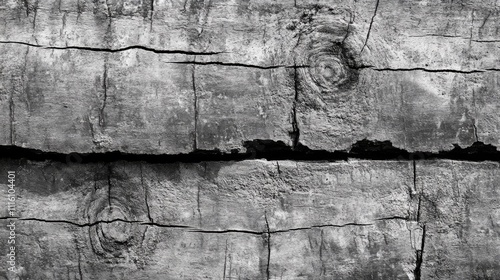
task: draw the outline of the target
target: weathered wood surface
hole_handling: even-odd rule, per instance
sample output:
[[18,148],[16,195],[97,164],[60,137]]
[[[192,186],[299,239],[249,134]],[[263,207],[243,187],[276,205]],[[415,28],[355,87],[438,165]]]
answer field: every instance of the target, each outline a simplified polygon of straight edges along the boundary
[[500,279],[500,191],[498,187],[500,172],[498,163],[470,163],[464,162],[442,161],[440,162],[418,162],[416,168],[417,172],[416,183],[417,189],[421,195],[421,210],[420,221],[426,225],[426,233],[424,255],[424,261],[422,265],[422,279]]
[[[422,279],[496,279],[500,274],[497,260],[500,256],[498,213],[499,197],[497,185],[500,180],[498,163],[466,163],[451,161],[418,162],[415,171],[412,162],[396,162],[353,161],[334,163],[321,163],[249,161],[220,163],[216,162],[195,164],[156,164],[119,162],[108,164],[68,164],[49,162],[2,161],[2,170],[17,170],[19,180],[17,184],[19,217],[16,221],[18,257],[21,279],[219,279],[223,278],[264,279],[415,279],[415,270],[420,267]],[[2,235],[7,234],[6,228],[2,227]]]
[[[57,152],[62,154],[119,151],[136,154],[182,154],[199,150],[244,151],[245,141],[260,139],[283,142],[292,147],[303,145],[315,150],[342,151],[363,139],[387,141],[404,150],[433,152],[450,149],[454,143],[466,147],[477,141],[498,146],[500,121],[498,92],[500,68],[499,4],[494,1],[323,1],[165,0],[133,1],[39,0],[15,1],[0,1],[0,144]],[[452,161],[367,161],[327,162],[261,161],[181,163],[108,162],[81,164],[0,159],[0,174],[17,170],[17,275],[0,269],[0,279],[443,279],[500,279],[499,164]],[[6,196],[0,198],[0,236],[8,236]],[[0,241],[0,251],[6,252],[8,243]]]
[[243,150],[243,142],[256,139],[282,141],[292,146],[299,142],[313,149],[342,150],[363,139],[390,140],[395,146],[412,151],[434,151],[450,149],[454,143],[467,146],[476,141],[498,145],[499,110],[497,97],[499,68],[498,2],[492,1],[451,2],[343,1],[100,1],[4,1],[0,4],[1,77],[1,143],[52,151],[101,152],[113,150],[134,153],[172,154],[189,152],[198,149]]
[[[225,278],[257,279],[350,278],[360,276],[411,278],[416,262],[407,225],[417,225],[406,216],[415,216],[415,201],[410,198],[413,181],[412,163],[403,162],[382,162],[358,161],[324,164],[288,162],[245,161],[236,163],[166,164],[137,164],[118,162],[109,165],[93,164],[84,165],[43,162],[39,163],[2,161],[2,170],[18,170],[18,208],[20,218],[16,221],[18,236],[17,244],[20,275],[26,279],[218,279]],[[2,214],[6,208],[2,199]]]

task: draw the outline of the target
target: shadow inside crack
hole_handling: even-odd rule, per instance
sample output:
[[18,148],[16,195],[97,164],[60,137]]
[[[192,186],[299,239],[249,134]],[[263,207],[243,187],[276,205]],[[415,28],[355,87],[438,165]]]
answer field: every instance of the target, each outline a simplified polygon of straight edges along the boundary
[[393,146],[390,141],[381,141],[364,139],[354,143],[349,151],[343,150],[336,151],[314,150],[300,143],[293,147],[281,141],[262,139],[257,139],[243,142],[244,152],[236,149],[229,152],[223,152],[217,149],[211,150],[197,150],[184,154],[134,154],[117,151],[85,153],[60,153],[6,145],[0,145],[0,159],[6,159],[40,161],[46,160],[71,164],[72,163],[114,162],[119,161],[161,163],[190,162],[231,161],[238,161],[255,159],[276,160],[321,161],[345,161],[349,159],[382,160],[422,160],[447,159],[461,161],[500,161],[500,153],[495,146],[481,142],[475,142],[471,146],[463,148],[455,144],[453,150],[436,152],[410,152]]

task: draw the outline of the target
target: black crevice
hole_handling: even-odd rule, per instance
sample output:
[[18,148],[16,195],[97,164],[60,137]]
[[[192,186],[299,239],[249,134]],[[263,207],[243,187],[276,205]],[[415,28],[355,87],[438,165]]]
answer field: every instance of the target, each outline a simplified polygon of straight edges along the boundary
[[176,64],[209,65],[218,65],[225,66],[240,67],[253,68],[267,70],[267,69],[288,68],[307,68],[310,66],[304,65],[296,65],[298,66],[292,65],[277,65],[265,66],[252,64],[236,63],[229,62],[211,61],[173,61],[168,63]]
[[268,248],[267,255],[267,259],[266,272],[267,280],[271,279],[270,278],[270,269],[271,251],[271,233],[269,223],[267,217],[267,213],[265,212],[264,216],[266,225],[267,235],[266,233],[267,239],[267,250]]
[[299,86],[300,88],[298,76],[297,69],[298,68],[296,64],[294,64],[294,71],[293,75],[294,81],[294,100],[292,105],[291,120],[292,127],[292,131],[289,133],[291,138],[292,144],[292,150],[296,150],[300,142],[300,130],[298,125],[297,112],[297,105],[299,101]]
[[138,221],[130,221],[122,219],[105,220],[88,223],[81,224],[76,222],[65,220],[51,220],[35,218],[18,218],[18,220],[25,221],[34,221],[50,223],[57,223],[68,224],[79,227],[88,227],[95,226],[101,224],[108,224],[117,222],[130,223],[136,223],[140,224],[142,222]]
[[189,230],[189,232],[204,233],[212,233],[216,234],[227,233],[243,233],[257,235],[261,235],[267,232],[262,232],[247,230],[228,229],[226,230],[209,230],[195,229],[193,230]]
[[[80,227],[89,227],[96,226],[102,224],[110,224],[118,222],[128,223],[129,224],[146,225],[158,227],[171,228],[189,229],[193,227],[183,225],[165,224],[161,224],[153,222],[135,221],[120,219],[120,218],[109,220],[101,220],[90,223],[78,223],[73,221],[65,220],[55,220],[57,219],[52,220],[36,218],[31,218],[9,217],[1,217],[0,219],[16,219],[22,221],[33,221],[49,223],[55,223],[66,224],[75,226]],[[244,232],[242,231],[234,230],[234,232]],[[199,230],[200,232],[204,232],[203,230]]]
[[97,52],[101,52],[112,53],[125,51],[133,49],[138,49],[155,53],[162,54],[175,54],[198,55],[215,55],[224,53],[226,52],[202,52],[179,50],[168,50],[156,49],[140,45],[133,45],[121,48],[112,49],[110,48],[99,48],[80,46],[46,46],[35,44],[28,43],[24,42],[10,41],[0,41],[1,44],[14,44],[21,45],[52,50],[65,50],[72,49],[90,51]]
[[374,20],[377,14],[378,9],[379,5],[379,0],[377,0],[376,3],[373,15],[372,16],[369,26],[366,38],[365,37],[365,41],[361,50],[360,53],[362,53],[368,42],[370,35]]
[[357,66],[346,64],[349,68],[358,70],[363,69],[369,69],[374,71],[385,72],[405,72],[420,71],[434,73],[448,73],[467,74],[471,74],[491,72],[496,72],[500,71],[500,68],[496,68],[474,69],[463,69],[441,68],[429,68],[419,67],[397,68],[386,67],[382,68],[371,65],[361,65]]
[[347,224],[342,224],[338,225],[334,224],[314,225],[307,227],[293,228],[289,229],[285,229],[269,231],[269,233],[275,234],[276,233],[281,233],[297,231],[307,230],[319,228],[341,228],[349,226],[360,226],[362,227],[367,226],[371,226],[374,224],[370,223],[363,223],[365,224],[357,223],[345,223]]
[[281,141],[265,140],[244,141],[243,145],[246,151],[233,150],[227,153],[216,150],[196,150],[192,152],[183,154],[135,154],[116,151],[97,153],[66,153],[50,152],[10,145],[0,145],[0,159],[28,160],[33,161],[50,161],[66,163],[90,163],[113,162],[121,161],[159,163],[222,161],[238,161],[254,159],[310,161],[345,161],[349,159],[384,160],[426,160],[445,159],[461,161],[491,161],[500,162],[500,153],[496,147],[482,142],[475,142],[471,146],[463,148],[455,144],[453,150],[436,152],[410,152],[393,146],[390,141],[373,141],[364,139],[353,144],[349,151],[337,151],[313,150],[298,142],[296,147],[292,147]]
[[389,217],[377,218],[376,221],[381,221],[392,220],[396,220],[411,221],[411,218],[406,216],[393,216]]
[[420,280],[421,278],[421,273],[423,261],[423,256],[425,243],[426,231],[426,226],[425,223],[422,227],[422,233],[421,248],[416,250],[416,264],[414,272],[414,279],[416,280]]
[[421,67],[407,68],[377,68],[370,66],[364,66],[360,68],[366,68],[371,69],[375,71],[382,71],[399,72],[420,71],[435,73],[450,73],[467,74],[482,73],[490,71],[500,71],[500,69],[496,68],[478,69],[465,70],[453,69],[446,69],[438,68],[440,69],[426,68]]

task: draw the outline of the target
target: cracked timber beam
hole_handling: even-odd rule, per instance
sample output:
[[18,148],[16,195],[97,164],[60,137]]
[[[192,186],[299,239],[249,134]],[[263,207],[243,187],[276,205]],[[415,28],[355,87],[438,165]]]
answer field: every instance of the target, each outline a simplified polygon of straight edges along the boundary
[[[356,160],[334,163],[311,163],[287,161],[258,161],[158,164],[117,162],[110,164],[71,164],[51,162],[4,161],[0,162],[2,171],[18,169],[19,214],[16,220],[19,233],[18,258],[23,276],[63,279],[80,271],[89,279],[165,276],[170,279],[197,277],[219,278],[222,274],[259,279],[297,279],[304,275],[317,279],[343,278],[352,279],[418,279],[417,275],[422,275],[422,279],[469,279],[477,276],[497,278],[500,270],[494,259],[498,257],[499,240],[497,219],[499,168],[498,163],[469,163],[443,160],[413,163],[409,161],[384,161]],[[471,176],[462,170],[475,170]],[[4,206],[2,217],[8,217]]]
[[[86,1],[26,1],[2,5],[0,12],[5,24],[0,28],[2,93],[2,144],[59,152],[95,152],[118,151],[141,154],[179,154],[199,150],[244,151],[243,142],[258,139],[281,141],[294,148],[299,143],[312,149],[333,151],[350,149],[353,144],[363,139],[390,141],[397,147],[411,151],[429,151],[451,150],[453,144],[468,146],[477,140],[496,146],[500,143],[497,131],[500,122],[495,98],[498,76],[499,38],[495,31],[499,16],[491,7],[495,3],[396,3],[392,1],[325,2],[319,1],[237,1],[234,5],[226,1],[152,1],[151,5],[112,1],[106,4]],[[108,102],[102,113],[108,122],[98,125],[102,83],[106,83]],[[107,64],[107,76],[103,82],[101,68]],[[196,81],[190,71],[196,66]]]
[[[260,279],[293,278],[304,274],[316,277],[359,275],[370,272],[371,268],[379,267],[382,274],[388,277],[412,274],[416,262],[410,241],[410,232],[407,227],[415,223],[408,216],[417,209],[409,191],[413,183],[413,166],[411,162],[385,162],[357,161],[323,164],[282,161],[278,162],[266,161],[217,162],[190,164],[155,164],[118,162],[111,164],[69,164],[52,162],[32,163],[21,161],[1,161],[1,170],[18,169],[19,217],[16,221],[19,233],[18,258],[22,268],[21,277],[60,279],[82,272],[84,279],[135,277],[142,279],[160,277],[170,279],[193,278],[221,278],[224,273],[228,277]],[[8,217],[3,207],[1,217]],[[352,268],[353,262],[361,264]],[[7,229],[2,227],[2,235]]]
[[[12,169],[17,171],[18,218],[8,219],[6,196],[0,198],[0,237],[8,235],[7,221],[16,220],[18,269],[14,275],[0,269],[1,279],[413,279],[500,279],[499,169],[500,121],[498,93],[500,69],[499,7],[497,1],[293,0],[147,0],[141,1],[25,0],[0,2],[0,175]],[[0,251],[6,252],[8,244],[0,239]]]

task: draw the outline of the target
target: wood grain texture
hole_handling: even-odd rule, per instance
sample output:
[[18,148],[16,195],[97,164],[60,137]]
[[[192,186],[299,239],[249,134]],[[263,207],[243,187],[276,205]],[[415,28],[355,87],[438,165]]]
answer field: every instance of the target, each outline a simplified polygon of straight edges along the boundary
[[498,168],[498,163],[473,163],[445,161],[443,162],[432,162],[418,163],[417,168],[417,187],[421,195],[421,221],[426,223],[426,231],[423,268],[422,266],[422,279],[494,279],[500,277],[500,272],[498,261],[500,257],[499,211]]
[[[415,153],[405,158],[406,152],[434,152],[476,144],[487,152],[500,145],[499,56],[499,1],[292,0],[156,0],[130,1],[50,0],[0,1],[0,145],[35,149],[60,154],[41,153],[49,160],[37,161],[0,158],[0,174],[17,170],[17,273],[0,270],[0,279],[464,279],[500,279],[498,163],[425,159],[430,153]],[[382,141],[385,146],[395,145],[402,161],[373,160],[319,161],[217,161],[209,156],[244,152],[248,142],[264,146],[264,154],[284,153],[292,159],[295,151],[311,151],[309,159],[341,158],[324,151],[348,150],[362,139]],[[0,237],[9,236],[6,195],[0,199]],[[124,162],[95,156],[114,150],[135,155],[116,156]],[[89,163],[74,163],[68,158],[75,153],[88,153]],[[172,163],[176,159],[192,160],[202,153],[208,161],[197,163]],[[473,149],[446,156],[474,160]],[[379,159],[361,148],[355,156]],[[171,163],[149,163],[139,160],[153,158]],[[0,241],[0,252],[8,251],[7,243]],[[5,264],[8,256],[2,254],[0,261]]]
[[[118,162],[107,164],[70,164],[51,162],[30,162],[22,161],[1,161],[2,171],[17,170],[18,216],[16,223],[19,276],[28,279],[50,278],[55,279],[136,279],[161,278],[178,279],[238,277],[245,279],[332,279],[365,279],[448,279],[495,278],[500,271],[495,261],[499,257],[500,245],[497,232],[498,192],[495,187],[499,177],[497,163],[468,163],[453,161],[427,161],[414,164],[403,161],[353,161],[333,163],[312,163],[285,161],[259,161],[158,164]],[[2,201],[2,217],[7,217],[5,197]],[[6,225],[2,230],[2,236],[9,235]]]
[[173,154],[190,152],[197,149],[244,150],[244,142],[259,139],[281,141],[291,146],[300,143],[314,149],[334,151],[349,149],[351,145],[365,138],[382,141],[389,140],[397,147],[412,151],[435,151],[451,149],[453,144],[468,146],[477,141],[498,146],[498,107],[495,93],[498,89],[498,38],[496,3],[485,1],[464,2],[330,1],[125,1],[92,2],[87,1],[2,2],[1,14],[4,21],[0,34],[3,61],[14,57],[2,67],[2,143],[28,147],[49,151],[102,152],[116,150],[132,153]]
[[[410,277],[415,266],[415,253],[411,246],[407,226],[416,223],[406,218],[417,209],[410,196],[413,174],[411,163],[389,162],[374,164],[368,161],[358,161],[324,164],[310,163],[251,161],[229,163],[173,164],[154,164],[117,162],[109,165],[95,164],[66,164],[50,162],[22,162],[2,161],[2,170],[15,168],[19,180],[17,184],[19,217],[17,221],[19,274],[24,279],[36,279],[47,277],[54,279],[146,279],[150,277],[165,277],[171,279],[216,279],[234,277],[246,279],[277,279],[282,276],[288,279],[340,277],[378,273],[371,269],[379,266],[381,276]],[[371,262],[369,266],[352,264]]]

